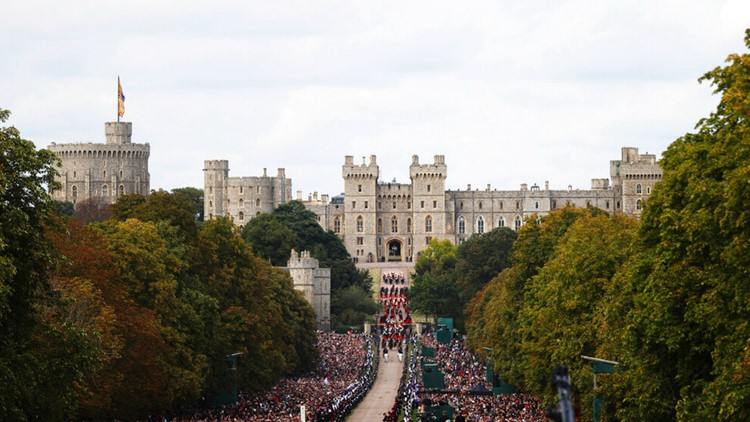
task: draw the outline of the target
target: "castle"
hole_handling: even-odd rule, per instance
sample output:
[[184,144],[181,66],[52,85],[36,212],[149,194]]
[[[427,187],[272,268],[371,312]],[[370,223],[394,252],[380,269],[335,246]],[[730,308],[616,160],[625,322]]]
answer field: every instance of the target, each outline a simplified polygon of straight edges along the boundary
[[52,143],[47,149],[56,154],[61,163],[58,180],[61,184],[61,189],[50,192],[54,200],[72,203],[77,206],[86,202],[97,202],[105,204],[115,203],[120,196],[127,194],[137,194],[146,195],[150,193],[149,184],[148,160],[150,153],[150,145],[131,143],[132,122],[106,122],[105,127],[106,143],[70,143],[62,144]]
[[[522,184],[519,190],[493,190],[488,184],[486,189],[446,190],[447,167],[444,156],[436,154],[432,164],[421,164],[417,155],[413,156],[409,171],[411,184],[381,182],[375,154],[367,162],[363,156],[362,164],[355,164],[352,156],[346,156],[342,170],[344,195],[330,198],[326,195],[303,202],[308,209],[315,213],[322,227],[339,235],[353,259],[358,262],[413,261],[433,238],[460,244],[474,234],[480,234],[498,227],[508,227],[517,231],[531,215],[543,216],[553,210],[567,206],[600,208],[612,214],[623,214],[640,217],[644,202],[663,175],[654,154],[639,154],[638,148],[624,147],[620,159],[610,161],[610,179],[592,179],[591,189],[550,190],[548,181],[544,186]],[[228,161],[205,161],[206,217],[229,216],[239,226],[261,212],[268,212],[277,206],[290,200],[291,182],[280,168],[277,176],[256,178],[228,178]]]

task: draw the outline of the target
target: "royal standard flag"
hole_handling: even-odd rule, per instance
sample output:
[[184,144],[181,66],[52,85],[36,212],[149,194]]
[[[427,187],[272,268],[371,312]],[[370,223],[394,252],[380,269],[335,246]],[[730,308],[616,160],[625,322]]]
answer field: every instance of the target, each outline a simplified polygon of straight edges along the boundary
[[124,105],[125,97],[123,93],[122,87],[121,85],[119,75],[118,77],[118,119],[124,115],[125,107]]

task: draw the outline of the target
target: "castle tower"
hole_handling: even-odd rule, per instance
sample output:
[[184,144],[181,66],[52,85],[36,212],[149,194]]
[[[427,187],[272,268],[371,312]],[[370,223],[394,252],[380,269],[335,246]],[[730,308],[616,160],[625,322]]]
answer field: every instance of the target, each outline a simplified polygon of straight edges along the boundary
[[295,250],[292,250],[287,268],[294,282],[295,289],[301,291],[306,299],[312,306],[316,314],[319,329],[326,330],[330,330],[330,268],[319,268],[319,264],[318,260],[311,257],[309,251],[303,251],[298,254]]
[[656,183],[661,181],[663,173],[656,160],[656,156],[652,154],[639,154],[638,148],[630,147],[623,147],[621,160],[611,160],[610,165],[610,175],[614,192],[615,203],[614,208],[614,213],[624,213],[639,218],[644,207],[647,197],[651,194]]
[[227,184],[229,171],[228,160],[204,160],[204,213],[205,219],[211,219],[225,215],[225,203],[227,195]]
[[70,202],[77,206],[86,202],[109,204],[115,203],[121,195],[132,194],[148,195],[150,191],[150,176],[148,170],[148,161],[150,154],[150,144],[131,143],[132,122],[105,122],[105,135],[106,143],[77,143],[59,144],[53,143],[47,148],[61,160],[58,181],[62,184],[61,189],[51,192],[52,198],[59,201]]
[[447,177],[447,168],[443,155],[434,155],[434,164],[420,164],[418,155],[414,155],[410,167],[410,177],[412,182],[413,198],[413,245],[415,254],[424,249],[432,238],[444,239],[448,233],[453,231],[451,222],[446,219],[447,212],[446,208],[445,181]]
[[377,164],[375,155],[371,155],[367,165],[363,156],[362,165],[355,165],[352,156],[345,156],[345,162],[342,168],[342,175],[344,179],[344,195],[345,199],[343,224],[345,233],[344,242],[347,249],[353,256],[356,262],[375,261],[377,256],[376,217],[378,203],[377,190],[379,174],[379,168]]

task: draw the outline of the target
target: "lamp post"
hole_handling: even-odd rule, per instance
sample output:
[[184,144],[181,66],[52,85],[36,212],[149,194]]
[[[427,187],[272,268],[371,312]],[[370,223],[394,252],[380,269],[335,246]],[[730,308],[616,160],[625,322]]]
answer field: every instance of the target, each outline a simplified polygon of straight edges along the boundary
[[593,376],[593,390],[594,394],[593,405],[593,421],[598,422],[600,418],[602,400],[600,400],[596,394],[597,381],[597,374],[600,373],[610,374],[614,372],[615,365],[619,365],[619,362],[606,360],[598,358],[581,355],[581,358],[588,360],[592,362]]
[[242,352],[237,352],[232,354],[226,355],[226,360],[230,365],[230,369],[232,372],[232,380],[233,384],[231,400],[232,403],[236,403],[238,395],[237,390],[237,360],[239,356],[243,354]]

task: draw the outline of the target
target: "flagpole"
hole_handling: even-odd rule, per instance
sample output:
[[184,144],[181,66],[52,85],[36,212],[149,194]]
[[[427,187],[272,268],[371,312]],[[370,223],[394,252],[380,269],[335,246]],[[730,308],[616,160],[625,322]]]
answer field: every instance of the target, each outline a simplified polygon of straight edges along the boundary
[[118,85],[117,104],[117,121],[119,124],[120,120],[119,108],[120,98],[119,90],[120,88],[120,79],[118,74]]

